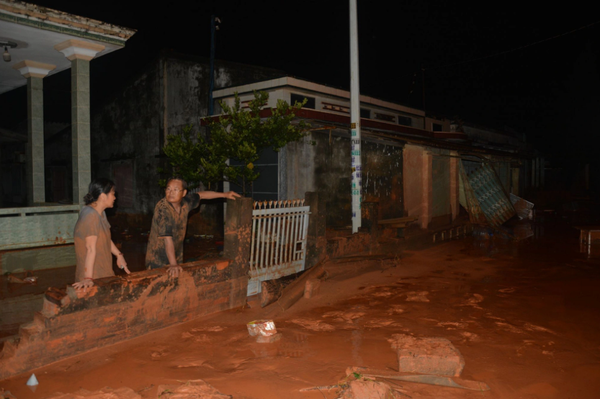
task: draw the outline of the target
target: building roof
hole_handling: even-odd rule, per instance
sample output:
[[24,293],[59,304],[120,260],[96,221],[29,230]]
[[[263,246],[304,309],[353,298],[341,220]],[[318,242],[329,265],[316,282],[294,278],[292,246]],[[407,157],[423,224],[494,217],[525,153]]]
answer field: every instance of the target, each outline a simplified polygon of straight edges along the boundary
[[126,42],[136,31],[132,29],[117,26],[100,21],[71,14],[15,0],[0,0],[0,42],[9,42],[16,43],[16,47],[8,49],[12,59],[10,62],[0,61],[0,94],[24,85],[26,81],[18,70],[12,67],[25,59],[56,66],[48,75],[54,74],[71,67],[71,62],[60,52],[53,48],[58,44],[75,39],[105,46],[103,50],[95,56],[98,57],[123,48]]

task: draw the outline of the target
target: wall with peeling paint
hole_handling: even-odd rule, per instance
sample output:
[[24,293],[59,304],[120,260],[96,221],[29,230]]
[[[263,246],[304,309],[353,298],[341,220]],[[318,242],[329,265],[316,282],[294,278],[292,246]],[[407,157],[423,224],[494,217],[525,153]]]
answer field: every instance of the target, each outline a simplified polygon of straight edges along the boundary
[[417,217],[420,227],[424,229],[435,229],[450,224],[458,216],[459,210],[458,158],[458,154],[447,150],[427,147],[411,144],[407,144],[404,148],[404,197],[407,215]]
[[428,150],[432,156],[432,175],[431,218],[430,227],[435,228],[447,225],[452,222],[451,195],[450,162],[450,152],[447,150],[433,148]]
[[[116,211],[122,213],[151,215],[157,202],[164,195],[158,184],[158,169],[166,160],[161,150],[169,134],[181,133],[183,127],[190,124],[199,127],[201,118],[207,115],[208,110],[209,64],[208,59],[171,53],[163,53],[143,70],[125,87],[118,91],[112,99],[96,109],[92,117],[92,175],[112,178],[117,184],[117,191],[121,192],[121,201],[117,200]],[[215,70],[215,88],[248,83],[283,76],[281,71],[239,64],[218,61]],[[189,225],[191,230],[213,233],[218,226],[216,202],[201,208],[200,215],[191,216]]]
[[430,220],[423,220],[425,208],[428,204],[424,202],[425,191],[423,183],[423,178],[424,148],[416,145],[408,144],[404,147],[403,157],[404,181],[404,202],[407,216],[418,217],[422,227],[423,223],[427,226]]
[[[288,144],[280,156],[280,199],[303,198],[305,192],[314,191],[324,198],[327,209],[327,228],[342,228],[351,225],[351,185],[350,140],[349,135],[339,132],[319,131],[313,133],[301,142]],[[403,165],[402,144],[376,141],[367,138],[362,140],[363,172],[363,201],[379,201],[380,207],[379,212],[380,218],[394,218],[404,216],[403,187]]]

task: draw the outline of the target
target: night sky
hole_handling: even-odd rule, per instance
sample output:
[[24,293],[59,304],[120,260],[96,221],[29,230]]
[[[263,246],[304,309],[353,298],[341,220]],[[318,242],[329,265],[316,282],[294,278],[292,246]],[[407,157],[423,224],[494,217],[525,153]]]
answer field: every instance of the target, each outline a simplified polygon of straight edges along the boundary
[[[429,114],[451,118],[457,117],[470,122],[500,129],[508,127],[522,133],[539,149],[577,158],[595,156],[595,146],[600,144],[600,130],[595,119],[600,107],[599,49],[600,16],[589,6],[578,6],[577,2],[566,2],[559,8],[524,6],[525,2],[476,2],[420,1],[358,1],[360,70],[361,93],[394,102],[426,109]],[[349,7],[347,1],[228,1],[166,2],[156,3],[107,0],[100,2],[38,0],[36,4],[138,30],[123,49],[92,62],[92,79],[102,73],[111,77],[111,84],[92,80],[92,107],[129,79],[162,48],[208,57],[210,46],[210,15],[214,13],[222,20],[217,36],[216,58],[278,69],[289,75],[349,90]],[[45,89],[60,91],[65,87],[48,81]]]

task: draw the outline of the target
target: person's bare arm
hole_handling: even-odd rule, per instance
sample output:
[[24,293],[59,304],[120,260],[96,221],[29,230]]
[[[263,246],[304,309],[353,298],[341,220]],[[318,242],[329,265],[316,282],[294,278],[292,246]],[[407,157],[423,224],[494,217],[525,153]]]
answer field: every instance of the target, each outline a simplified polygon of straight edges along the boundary
[[164,240],[165,245],[165,249],[169,263],[169,267],[167,271],[170,276],[174,277],[178,277],[182,269],[177,263],[177,258],[175,253],[175,249],[173,240],[171,236],[166,236],[161,238]]
[[93,276],[94,266],[96,255],[96,250],[97,236],[87,236],[85,239],[86,252],[86,256],[84,266],[84,277],[83,281],[76,282],[72,285],[76,289],[85,289],[93,286]]
[[222,198],[235,200],[235,199],[240,197],[240,195],[233,191],[230,191],[226,193],[211,191],[200,191],[202,192],[198,192],[198,194],[201,200],[204,199],[209,199]]
[[128,274],[130,274],[130,272],[128,268],[127,267],[127,263],[124,258],[123,254],[121,252],[116,246],[112,240],[111,241],[111,253],[117,257],[117,266],[122,269]]

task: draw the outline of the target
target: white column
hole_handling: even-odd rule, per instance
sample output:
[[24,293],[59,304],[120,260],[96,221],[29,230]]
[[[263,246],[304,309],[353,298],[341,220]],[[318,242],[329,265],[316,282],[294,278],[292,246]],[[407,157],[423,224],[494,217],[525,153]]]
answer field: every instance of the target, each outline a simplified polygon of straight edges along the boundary
[[28,126],[27,160],[26,167],[27,191],[29,205],[40,204],[45,202],[45,175],[44,152],[44,126],[43,103],[43,79],[48,73],[56,68],[56,66],[29,60],[24,60],[14,65],[13,68],[19,71],[27,80],[27,104]]
[[71,69],[71,102],[72,120],[71,124],[72,144],[73,194],[73,204],[81,203],[91,181],[91,156],[90,133],[90,95],[89,62],[100,52],[105,49],[103,45],[72,39],[55,46],[56,50],[61,52],[72,62]]

